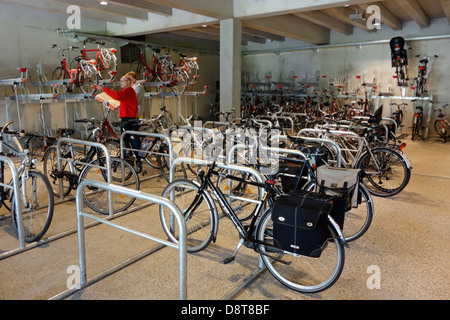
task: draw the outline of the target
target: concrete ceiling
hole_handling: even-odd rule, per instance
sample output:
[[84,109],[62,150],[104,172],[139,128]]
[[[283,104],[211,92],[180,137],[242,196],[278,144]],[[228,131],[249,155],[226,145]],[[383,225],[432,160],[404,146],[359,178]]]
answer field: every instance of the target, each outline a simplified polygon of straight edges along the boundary
[[108,5],[101,5],[99,0],[0,0],[1,3],[66,14],[68,5],[78,5],[81,9],[81,15],[89,18],[106,21],[107,33],[122,37],[143,37],[147,40],[163,42],[168,39],[172,42],[208,43],[219,44],[219,28],[220,20],[233,18],[242,20],[242,41],[244,45],[249,42],[264,43],[269,40],[282,42],[289,38],[313,44],[328,44],[330,40],[330,30],[350,36],[356,28],[368,33],[375,31],[368,28],[365,21],[353,21],[349,16],[358,12],[365,18],[372,14],[366,11],[370,5],[377,5],[381,10],[381,23],[391,29],[401,31],[403,22],[412,20],[422,28],[428,27],[431,19],[446,17],[450,21],[450,0],[390,0],[384,1],[350,0],[220,0],[107,0]]

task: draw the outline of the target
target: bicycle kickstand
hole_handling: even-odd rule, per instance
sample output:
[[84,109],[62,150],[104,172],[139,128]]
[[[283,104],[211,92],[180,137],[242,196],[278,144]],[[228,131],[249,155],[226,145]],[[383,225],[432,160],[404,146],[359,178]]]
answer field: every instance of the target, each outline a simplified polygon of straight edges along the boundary
[[231,256],[227,258],[223,261],[223,264],[228,264],[234,261],[237,254],[239,250],[244,242],[244,238],[241,238],[232,256]]

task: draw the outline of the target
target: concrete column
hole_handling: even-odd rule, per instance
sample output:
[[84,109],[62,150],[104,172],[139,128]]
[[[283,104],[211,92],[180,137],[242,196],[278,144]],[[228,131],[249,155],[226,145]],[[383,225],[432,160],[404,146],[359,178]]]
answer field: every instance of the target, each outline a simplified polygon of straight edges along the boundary
[[230,111],[234,107],[236,110],[235,115],[239,114],[241,91],[241,41],[242,21],[235,19],[226,19],[220,21],[220,111]]

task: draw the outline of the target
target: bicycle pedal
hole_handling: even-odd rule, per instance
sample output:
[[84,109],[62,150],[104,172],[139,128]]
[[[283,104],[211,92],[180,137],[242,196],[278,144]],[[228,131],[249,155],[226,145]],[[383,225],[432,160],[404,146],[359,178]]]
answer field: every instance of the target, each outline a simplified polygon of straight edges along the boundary
[[223,264],[228,264],[234,261],[235,259],[235,257],[228,257],[230,258],[226,258],[223,262]]

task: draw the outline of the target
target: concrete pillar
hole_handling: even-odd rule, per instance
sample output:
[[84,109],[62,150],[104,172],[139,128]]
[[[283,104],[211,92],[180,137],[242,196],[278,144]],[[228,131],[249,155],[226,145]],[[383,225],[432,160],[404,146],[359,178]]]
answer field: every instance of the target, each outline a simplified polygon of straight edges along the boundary
[[239,115],[241,92],[241,41],[242,21],[235,19],[225,19],[220,21],[220,110],[225,112],[230,111],[233,107],[236,109],[235,116]]

